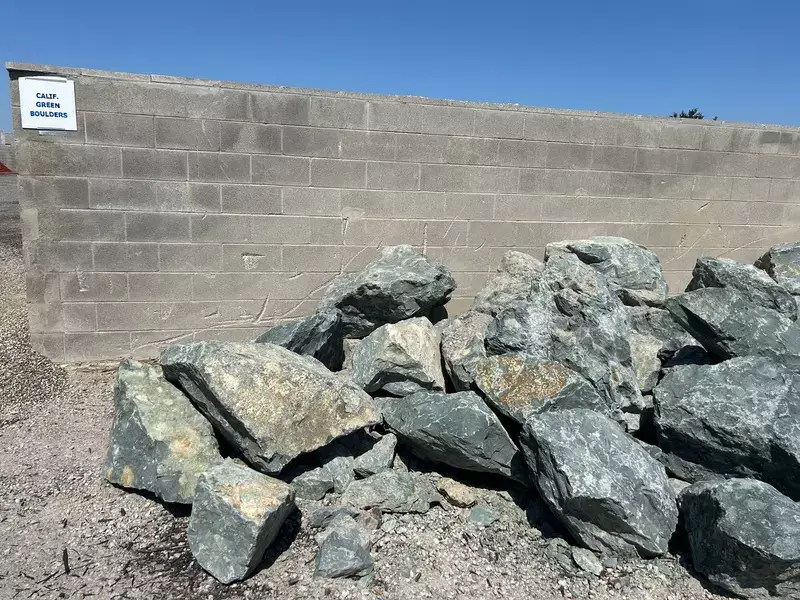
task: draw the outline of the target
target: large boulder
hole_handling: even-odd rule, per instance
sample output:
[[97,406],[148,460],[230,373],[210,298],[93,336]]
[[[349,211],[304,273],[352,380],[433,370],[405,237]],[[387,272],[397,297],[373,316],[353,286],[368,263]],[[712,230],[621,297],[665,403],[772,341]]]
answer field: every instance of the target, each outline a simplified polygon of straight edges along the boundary
[[659,445],[665,453],[666,464],[677,477],[691,482],[716,476],[756,477],[768,482],[796,500],[800,497],[800,375],[768,359],[757,357],[733,358],[717,365],[690,365],[671,369],[654,390],[654,422]]
[[354,352],[352,360],[352,380],[370,394],[381,391],[399,396],[407,395],[422,390],[444,390],[444,379],[440,349],[440,334],[427,318],[421,317],[381,326],[360,342]]
[[402,472],[387,470],[366,478],[352,482],[347,488],[341,498],[342,504],[364,510],[377,509],[382,512],[393,513],[426,513],[432,504],[441,502],[441,498],[427,477],[418,473]]
[[530,417],[524,427],[521,442],[534,481],[543,499],[581,545],[597,551],[610,551],[626,555],[657,556],[666,552],[668,543],[677,525],[678,518],[676,500],[663,466],[654,459],[615,422],[596,412],[584,408],[539,413]]
[[641,305],[658,306],[666,299],[668,288],[659,259],[654,252],[625,238],[606,236],[599,236],[584,240],[564,241],[548,244],[546,248],[545,260],[549,261],[554,256],[566,254],[574,254],[584,263],[590,266],[605,276],[611,288],[625,305]]
[[362,390],[346,379],[335,375],[313,358],[301,356],[277,345],[215,342],[201,342],[167,348],[159,357],[167,379],[179,385],[228,441],[242,452],[250,463],[263,472],[270,474],[278,473],[295,457],[322,447],[337,438],[381,421],[372,399]]
[[530,295],[532,287],[539,278],[544,267],[541,261],[529,255],[511,249],[505,253],[497,270],[497,274],[476,296],[469,310],[494,316],[502,309],[518,300],[524,300]]
[[343,335],[343,326],[341,314],[338,310],[319,310],[309,316],[280,324],[268,330],[255,339],[255,343],[269,343],[281,346],[299,354],[312,356],[320,361],[330,370],[336,371],[342,368],[344,358]]
[[800,242],[781,244],[774,246],[755,262],[755,266],[766,271],[769,276],[795,296],[800,295]]
[[527,471],[521,454],[495,414],[474,392],[461,392],[450,394],[427,392],[420,392],[400,399],[383,399],[380,404],[385,423],[397,436],[400,442],[422,459],[445,464],[460,469],[501,475],[523,482],[527,482]]
[[692,279],[686,288],[687,292],[709,287],[733,288],[745,297],[748,301],[768,309],[775,310],[793,320],[797,317],[797,304],[793,296],[782,286],[775,281],[762,270],[750,265],[742,264],[730,259],[722,258],[703,257],[698,259],[693,270]]
[[592,386],[580,375],[559,363],[539,360],[522,354],[509,354],[485,358],[476,365],[474,385],[492,408],[522,426],[530,415],[547,410],[558,410],[566,408],[588,408],[611,416],[612,411]]
[[779,493],[776,489],[765,483],[748,479],[731,479],[726,481],[697,483],[684,490],[679,499],[683,524],[687,534],[694,568],[715,584],[741,597],[759,599],[774,597],[800,599],[800,505]]
[[254,471],[229,459],[221,463],[200,477],[188,527],[189,546],[195,558],[203,568],[221,582],[228,583],[243,579],[253,572],[263,557],[265,551],[276,537],[284,521],[294,508],[294,492],[288,484]]
[[320,304],[321,309],[335,308],[342,312],[343,332],[350,337],[364,337],[382,325],[429,314],[433,310],[445,304],[457,286],[450,272],[444,265],[433,263],[411,246],[403,245],[384,248],[379,258],[366,266],[364,270],[356,274],[343,274],[334,279],[326,291]]
[[192,503],[198,476],[221,460],[218,445],[211,425],[192,405],[188,398],[164,378],[160,367],[147,365],[129,359],[121,363],[117,372],[114,389],[115,415],[110,434],[105,470],[106,479],[114,484],[152,492],[167,502]]
[[488,326],[494,319],[489,315],[473,311],[469,311],[457,317],[448,319],[441,329],[441,352],[445,371],[455,391],[466,391],[471,388],[476,364],[487,355],[485,345],[485,333]]
[[363,576],[369,574],[373,568],[373,560],[370,553],[371,539],[370,533],[361,526],[350,515],[340,515],[330,522],[323,533],[318,536],[319,549],[315,561],[315,576],[330,578]]
[[743,356],[764,356],[793,368],[800,368],[800,324],[775,311],[751,302],[737,290],[728,287],[724,288],[702,288],[668,300],[666,306],[680,324],[704,346],[709,353],[721,360]]

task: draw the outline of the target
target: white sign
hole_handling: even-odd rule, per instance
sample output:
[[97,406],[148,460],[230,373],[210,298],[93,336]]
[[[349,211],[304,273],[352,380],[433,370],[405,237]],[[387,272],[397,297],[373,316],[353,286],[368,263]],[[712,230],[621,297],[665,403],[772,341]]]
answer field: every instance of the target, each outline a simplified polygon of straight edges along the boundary
[[75,103],[74,82],[61,77],[43,76],[36,77],[24,77],[19,79],[20,100],[22,128],[27,129],[37,129],[77,131],[77,125]]

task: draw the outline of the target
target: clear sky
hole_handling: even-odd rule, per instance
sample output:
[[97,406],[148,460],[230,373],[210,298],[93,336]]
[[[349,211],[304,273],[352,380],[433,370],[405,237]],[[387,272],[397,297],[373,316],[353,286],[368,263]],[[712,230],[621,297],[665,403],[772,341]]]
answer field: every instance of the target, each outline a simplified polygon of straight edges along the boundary
[[[49,0],[0,2],[0,59],[123,71],[364,92],[386,93],[643,114],[662,115],[697,106],[709,118],[716,114],[723,120],[800,125],[800,46],[795,28],[800,20],[800,0],[701,0],[676,2],[648,0],[341,0],[190,2],[182,0],[115,2],[92,0]],[[10,130],[8,85],[0,85],[0,130]]]

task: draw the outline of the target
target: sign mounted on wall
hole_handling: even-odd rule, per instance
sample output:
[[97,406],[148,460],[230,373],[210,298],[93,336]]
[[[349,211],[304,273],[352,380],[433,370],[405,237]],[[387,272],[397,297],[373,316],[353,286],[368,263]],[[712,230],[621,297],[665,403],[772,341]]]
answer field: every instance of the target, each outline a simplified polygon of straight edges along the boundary
[[23,77],[19,79],[19,85],[22,129],[77,131],[77,124],[75,102],[74,82],[65,78],[52,76],[40,76],[36,77]]

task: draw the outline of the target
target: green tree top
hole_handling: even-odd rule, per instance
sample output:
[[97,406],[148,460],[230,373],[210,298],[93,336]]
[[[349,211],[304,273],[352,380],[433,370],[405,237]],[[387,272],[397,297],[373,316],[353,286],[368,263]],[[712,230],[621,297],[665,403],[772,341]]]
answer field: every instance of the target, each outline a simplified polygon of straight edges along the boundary
[[[679,113],[675,112],[671,115],[673,119],[674,118],[699,119],[704,119],[704,115],[700,112],[698,108],[693,108],[688,111],[683,111],[683,110]],[[718,116],[714,116],[712,120],[718,120]]]

